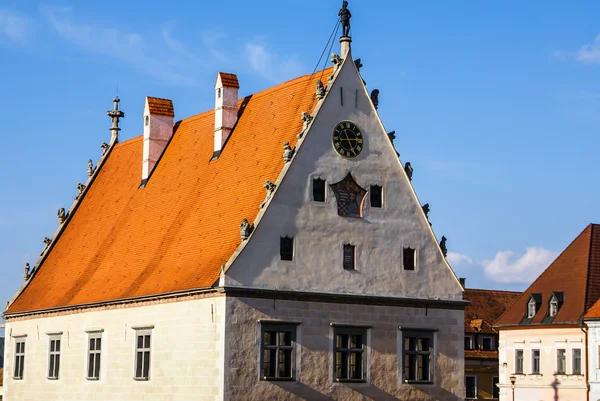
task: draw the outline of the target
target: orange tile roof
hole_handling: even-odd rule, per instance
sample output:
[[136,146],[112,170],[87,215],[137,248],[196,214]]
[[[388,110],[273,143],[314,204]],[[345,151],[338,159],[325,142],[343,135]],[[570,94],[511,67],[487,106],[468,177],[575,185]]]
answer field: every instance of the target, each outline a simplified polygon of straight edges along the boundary
[[[531,285],[515,303],[500,318],[495,324],[499,326],[512,325],[536,325],[578,323],[584,314],[600,298],[600,224],[590,224],[574,240]],[[552,293],[562,292],[564,301],[554,318],[548,317],[548,306]],[[541,301],[539,309],[533,319],[527,319],[526,313],[527,304],[533,294],[541,294]]]
[[[240,114],[238,123],[218,160],[210,161],[213,153],[214,110],[185,119],[176,125],[176,131],[146,186],[141,189],[142,136],[116,145],[101,168],[81,203],[44,262],[36,271],[26,287],[7,310],[8,314],[209,287],[217,281],[221,267],[232,255],[240,243],[239,225],[244,217],[253,222],[265,197],[264,180],[275,182],[283,167],[283,145],[287,140],[293,147],[304,122],[300,118],[303,111],[312,112],[317,101],[313,95],[317,75],[301,77],[239,100]],[[330,68],[323,75],[329,77]]]
[[492,326],[497,319],[517,300],[522,293],[518,292],[480,289],[465,289],[463,296],[464,299],[470,301],[470,305],[465,308],[464,325],[466,333],[496,333]]
[[223,87],[238,88],[240,87],[239,84],[237,76],[235,74],[220,72],[217,74],[220,75],[222,84],[223,84]]
[[174,109],[173,105],[172,100],[153,97],[147,97],[149,109],[151,115],[160,115],[165,116],[174,117]]

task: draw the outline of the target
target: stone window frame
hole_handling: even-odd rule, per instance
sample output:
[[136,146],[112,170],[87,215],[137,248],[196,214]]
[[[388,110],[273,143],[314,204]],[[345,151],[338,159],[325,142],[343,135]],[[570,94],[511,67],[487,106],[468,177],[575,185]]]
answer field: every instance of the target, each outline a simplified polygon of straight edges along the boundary
[[[143,327],[131,327],[135,330],[134,345],[134,362],[133,379],[137,381],[149,381],[151,377],[153,356],[152,358],[153,332],[154,326],[145,326]],[[139,362],[138,358],[138,354],[142,354],[141,369],[138,365]],[[140,337],[144,337],[141,348],[138,346]],[[146,347],[145,336],[149,336],[149,343]],[[144,372],[145,361],[147,361],[147,371]],[[140,374],[138,376],[138,370],[140,370]]]
[[[436,375],[437,353],[437,329],[425,328],[419,328],[399,327],[400,334],[399,337],[399,344],[398,348],[401,353],[398,365],[399,367],[399,376],[404,384],[419,385],[426,385],[433,386],[435,383]],[[430,339],[431,343],[428,354],[429,356],[429,380],[410,380],[405,377],[405,358],[406,354],[405,345],[405,337],[417,337]],[[419,351],[408,351],[413,355],[419,355]],[[421,352],[420,355],[425,355],[425,352]]]
[[[341,263],[343,271],[353,272],[358,270],[357,268],[358,252],[358,248],[356,244],[349,242],[345,242],[342,244],[341,251],[341,258],[342,263]],[[346,268],[345,258],[346,254],[346,249],[349,249],[349,247],[352,247],[353,251],[353,264],[352,268]]]
[[[465,375],[465,399],[468,400],[477,399],[478,388],[477,383],[477,376],[475,375]],[[467,378],[470,377],[474,378],[473,397],[469,397],[468,395]]]
[[[368,196],[369,194],[369,207],[370,209],[374,209],[383,210],[385,207],[385,194],[384,185],[380,183],[374,183],[369,185]],[[376,187],[380,189],[380,194],[379,198],[380,206],[373,206],[373,204],[372,191],[374,187]]]
[[[284,321],[259,320],[260,329],[259,330],[259,357],[258,372],[260,381],[297,381],[299,356],[298,353],[299,346],[298,345],[299,330],[300,322]],[[272,349],[277,351],[281,348],[292,351],[290,352],[291,358],[290,364],[291,368],[291,377],[265,376],[264,373],[264,350],[265,352],[264,335],[265,331],[287,332],[291,332],[291,345],[289,346],[270,345],[268,349]],[[276,359],[279,353],[276,351]]]
[[[541,375],[541,350],[537,348],[531,350],[531,374],[534,375]],[[537,360],[537,370],[536,367],[536,358]],[[535,354],[536,353],[537,350],[537,359]]]
[[[402,265],[401,267],[403,272],[406,273],[413,274],[418,272],[419,271],[419,267],[418,258],[419,248],[415,246],[414,248],[411,246],[402,246],[402,248],[400,258]],[[411,269],[406,269],[404,265],[404,254],[406,249],[413,249],[414,253],[414,267],[411,271]]]
[[47,333],[48,337],[48,359],[47,380],[59,380],[60,376],[60,365],[62,349],[62,332],[58,332],[56,333]]
[[[287,236],[281,236],[280,239],[280,261],[294,261],[295,251],[295,246],[296,244],[295,237],[286,235]],[[290,258],[288,259],[284,259],[284,240],[290,240],[291,242]]]
[[[102,367],[103,333],[103,328],[98,330],[89,330],[85,332],[88,334],[87,348],[86,375],[86,380],[100,380],[100,376]],[[94,341],[94,349],[92,349],[92,341]],[[92,373],[90,376],[90,368],[92,368]]]
[[[310,177],[310,191],[309,195],[311,204],[326,205],[328,201],[328,189],[327,180],[319,175],[314,175]],[[323,185],[323,201],[319,201],[315,200],[314,192],[315,188],[314,185],[317,180],[322,181]]]
[[[571,357],[572,365],[571,367],[572,375],[582,375],[583,373],[582,356],[582,352],[581,348],[572,348],[571,351]],[[577,373],[576,371],[576,360],[577,358],[579,361],[579,368]],[[575,351],[578,351],[578,357],[576,358],[575,353]]]
[[[370,362],[369,364],[370,332],[371,326],[334,323],[329,323],[332,329],[331,334],[331,372],[333,383],[368,383],[370,376],[369,372]],[[337,377],[337,365],[336,361],[338,352],[342,352],[347,353],[346,369],[349,374],[350,366],[349,361],[352,354],[361,354],[361,379]],[[362,342],[360,348],[349,348],[337,347],[336,343],[337,335],[362,335]]]
[[[14,350],[15,350],[13,359],[14,363],[13,369],[13,380],[23,380],[24,376],[24,368],[26,352],[26,334],[21,336],[13,336],[14,340]],[[18,346],[21,345],[21,347]]]

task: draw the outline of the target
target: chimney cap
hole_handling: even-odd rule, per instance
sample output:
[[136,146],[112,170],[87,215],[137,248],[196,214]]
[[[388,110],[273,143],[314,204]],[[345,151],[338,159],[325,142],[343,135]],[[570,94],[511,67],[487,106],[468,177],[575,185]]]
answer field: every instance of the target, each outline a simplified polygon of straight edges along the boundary
[[236,74],[231,73],[219,72],[217,76],[217,79],[215,84],[215,88],[223,87],[240,89],[239,88],[239,84],[238,79]]
[[150,115],[159,115],[163,116],[174,117],[174,109],[172,100],[168,99],[146,96],[146,102],[148,106],[148,110]]

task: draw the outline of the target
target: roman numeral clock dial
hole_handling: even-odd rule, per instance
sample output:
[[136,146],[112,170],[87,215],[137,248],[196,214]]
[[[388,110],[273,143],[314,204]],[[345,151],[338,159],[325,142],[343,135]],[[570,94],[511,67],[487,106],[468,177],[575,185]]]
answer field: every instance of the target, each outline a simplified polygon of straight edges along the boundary
[[332,136],[332,144],[337,153],[342,157],[350,159],[358,157],[362,153],[364,139],[361,131],[356,124],[349,121],[343,121],[338,123],[334,129]]

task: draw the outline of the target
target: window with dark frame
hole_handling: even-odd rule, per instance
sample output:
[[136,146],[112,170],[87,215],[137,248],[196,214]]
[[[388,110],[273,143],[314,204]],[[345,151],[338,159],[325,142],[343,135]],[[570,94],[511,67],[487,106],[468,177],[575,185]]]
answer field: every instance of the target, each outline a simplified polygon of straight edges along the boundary
[[281,237],[280,240],[280,256],[281,260],[285,260],[289,261],[293,260],[293,250],[294,238],[286,237]]
[[465,376],[466,398],[467,399],[476,399],[477,397],[477,377],[475,376]]
[[540,350],[538,349],[533,349],[532,352],[532,374],[540,374]]
[[365,372],[366,370],[365,349],[367,337],[367,329],[363,328],[341,327],[334,327],[334,379],[337,381],[366,381],[366,376]]
[[467,350],[472,350],[473,348],[473,337],[471,336],[465,336],[464,339],[464,349]]
[[493,341],[492,337],[483,337],[482,340],[482,350],[489,351],[493,350]]
[[403,331],[403,344],[404,380],[408,382],[423,383],[431,383],[433,380],[433,365],[434,333],[430,331]]
[[150,361],[151,353],[151,330],[136,330],[136,345],[135,374],[134,378],[137,380],[149,380]]
[[19,338],[15,340],[15,358],[13,374],[13,379],[23,379],[24,370],[25,348],[25,338]]
[[60,336],[51,336],[49,339],[49,353],[48,376],[49,379],[59,379],[60,363],[61,340]]
[[523,374],[523,350],[521,349],[517,349],[519,350],[515,350],[515,372],[513,373],[519,374]]
[[325,202],[325,191],[326,187],[325,184],[325,180],[318,178],[314,178],[313,181],[313,201],[318,202]]
[[343,268],[346,270],[355,270],[355,246],[350,244],[344,244],[343,249]]
[[573,349],[572,352],[572,374],[577,375],[578,375],[582,374],[581,359],[581,349]]
[[296,325],[276,324],[263,324],[261,336],[261,376],[263,380],[293,380],[295,377],[295,361]]
[[94,333],[89,335],[88,362],[88,367],[87,378],[91,380],[98,380],[100,377],[101,350],[101,333]]
[[382,186],[376,185],[371,185],[370,188],[370,206],[374,208],[382,208],[383,201],[383,197]]
[[403,269],[405,270],[414,271],[416,266],[415,259],[415,248],[406,247],[404,248],[403,249]]
[[557,349],[557,368],[556,373],[559,374],[565,374],[566,372],[566,350],[564,349]]

